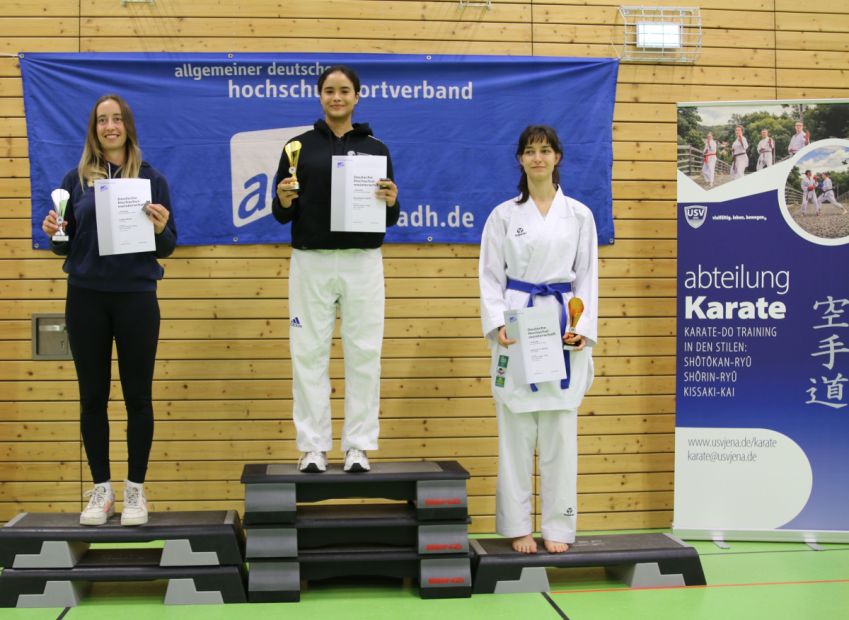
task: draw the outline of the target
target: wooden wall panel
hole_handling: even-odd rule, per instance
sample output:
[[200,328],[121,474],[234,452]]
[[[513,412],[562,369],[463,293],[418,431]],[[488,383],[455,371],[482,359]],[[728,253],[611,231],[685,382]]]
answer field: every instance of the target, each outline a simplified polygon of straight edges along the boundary
[[[31,313],[62,311],[65,284],[58,257],[31,249],[29,166],[18,52],[99,51],[293,51],[610,56],[621,27],[617,0],[495,0],[492,10],[461,6],[454,0],[248,0],[236,6],[231,0],[168,0],[123,6],[115,0],[6,0],[0,14],[0,318],[0,521],[22,510],[79,510],[89,476],[78,434],[77,390],[72,361],[31,361]],[[615,244],[601,248],[601,339],[596,351],[598,377],[580,413],[579,494],[582,530],[669,527],[672,516],[674,415],[676,207],[676,101],[849,96],[849,5],[843,0],[823,0],[815,13],[801,13],[797,0],[695,0],[703,19],[703,51],[695,65],[623,64],[620,68],[613,127]],[[242,492],[238,479],[243,462],[294,459],[287,315],[288,247],[271,245],[182,247],[166,263],[167,276],[160,289],[163,324],[155,384],[156,438],[150,470],[150,495],[155,510],[241,508]],[[458,458],[473,474],[469,489],[476,533],[494,531],[496,428],[486,377],[488,361],[478,318],[476,246],[397,245],[385,247],[388,300],[381,403],[382,447],[373,458]],[[343,386],[339,338],[333,344],[331,369],[335,433],[339,432]],[[126,416],[117,379],[112,389],[112,428],[116,440],[125,432]],[[112,445],[116,479],[124,475],[125,445],[118,439]],[[653,5],[679,6],[680,0],[653,0]]]

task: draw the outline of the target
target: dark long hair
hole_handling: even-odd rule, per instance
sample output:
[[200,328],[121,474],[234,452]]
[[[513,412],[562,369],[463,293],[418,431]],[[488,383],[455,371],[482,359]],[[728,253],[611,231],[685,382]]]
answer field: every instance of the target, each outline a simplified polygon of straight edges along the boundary
[[[559,166],[563,158],[563,149],[556,132],[552,127],[544,125],[529,125],[520,135],[517,147],[516,156],[519,160],[528,144],[539,142],[548,143],[555,152],[560,156],[560,160],[553,170],[552,181],[558,187],[560,182]],[[516,200],[517,204],[521,204],[527,201],[529,196],[528,178],[520,162],[519,167],[521,175],[518,185],[518,189],[520,192],[520,197]]]
[[324,83],[329,75],[335,72],[339,72],[346,76],[352,83],[356,94],[359,94],[361,85],[360,80],[356,72],[350,67],[343,65],[334,65],[325,69],[319,77],[317,84],[320,93]]

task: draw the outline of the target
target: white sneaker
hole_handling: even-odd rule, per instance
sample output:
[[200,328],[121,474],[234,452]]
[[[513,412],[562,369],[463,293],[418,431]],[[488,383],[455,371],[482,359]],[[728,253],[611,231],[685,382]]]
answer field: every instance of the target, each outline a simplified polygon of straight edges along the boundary
[[124,489],[123,503],[123,507],[121,515],[121,525],[125,526],[142,525],[148,522],[148,511],[146,497],[145,498],[143,487],[126,485]]
[[327,468],[327,460],[325,452],[317,451],[307,451],[309,452],[304,452],[299,462],[299,468],[300,472],[317,473],[325,472]]
[[110,517],[114,515],[115,511],[115,499],[114,494],[109,487],[102,485],[95,485],[93,489],[85,493],[83,497],[90,497],[88,504],[82,512],[80,516],[80,525],[100,525],[105,524]]
[[369,471],[370,467],[366,452],[358,449],[349,449],[346,454],[345,464],[343,468],[345,472],[354,472],[352,473]]

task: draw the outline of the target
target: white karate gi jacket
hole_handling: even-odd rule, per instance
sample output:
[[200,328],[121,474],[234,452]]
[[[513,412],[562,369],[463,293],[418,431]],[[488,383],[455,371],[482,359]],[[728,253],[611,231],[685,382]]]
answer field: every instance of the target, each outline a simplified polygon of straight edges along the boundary
[[801,176],[800,186],[804,194],[815,196],[815,191],[817,187],[817,182],[813,178],[809,178],[805,176]]
[[830,178],[822,180],[821,191],[821,201],[828,201],[835,204],[838,204],[833,189],[833,184]]
[[808,143],[807,135],[803,132],[793,135],[788,146],[788,151],[791,155],[794,154],[805,147]]
[[[593,380],[592,347],[597,340],[598,294],[598,260],[597,235],[593,215],[587,206],[565,195],[558,189],[548,214],[544,219],[531,198],[525,204],[518,204],[512,199],[498,205],[489,216],[483,230],[479,268],[482,326],[492,351],[491,382],[494,398],[515,413],[577,409]],[[533,284],[569,282],[573,287],[572,293],[563,294],[565,303],[573,296],[580,297],[586,307],[575,329],[588,341],[583,351],[570,352],[571,375],[569,388],[561,389],[559,380],[537,384],[538,392],[533,392],[529,385],[515,383],[511,370],[515,365],[507,364],[503,388],[496,384],[499,356],[510,356],[512,351],[497,344],[498,328],[504,324],[504,310],[527,307],[528,293],[505,288],[508,277]],[[533,305],[552,305],[560,310],[555,296],[536,296]]]
[[731,176],[737,178],[742,177],[749,163],[749,159],[747,153],[748,143],[745,137],[740,138],[742,139],[735,139],[732,145],[732,153]]

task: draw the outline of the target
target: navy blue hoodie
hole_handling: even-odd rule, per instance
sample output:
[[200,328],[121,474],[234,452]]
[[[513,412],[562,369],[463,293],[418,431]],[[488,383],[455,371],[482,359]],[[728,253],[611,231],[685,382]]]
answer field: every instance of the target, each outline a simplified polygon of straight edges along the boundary
[[[156,291],[157,282],[164,276],[164,269],[156,259],[169,256],[176,248],[177,234],[168,185],[164,176],[146,162],[142,162],[138,178],[150,179],[151,185],[151,202],[161,204],[170,211],[170,216],[163,232],[155,236],[156,252],[147,252],[100,256],[96,229],[94,187],[81,187],[77,168],[73,169],[65,175],[60,187],[69,192],[70,196],[64,216],[67,221],[66,231],[70,241],[58,243],[51,241],[51,249],[55,254],[67,256],[62,269],[68,274],[68,285],[108,292],[123,292]],[[110,177],[118,177],[119,168],[112,168]]]

